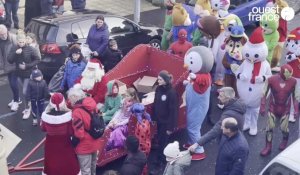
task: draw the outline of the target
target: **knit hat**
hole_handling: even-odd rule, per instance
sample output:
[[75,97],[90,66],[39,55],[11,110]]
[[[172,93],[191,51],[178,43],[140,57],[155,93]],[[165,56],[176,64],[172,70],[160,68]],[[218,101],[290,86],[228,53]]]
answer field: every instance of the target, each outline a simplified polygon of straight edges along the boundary
[[65,102],[64,96],[60,93],[54,93],[51,97],[49,103],[56,111],[60,111],[61,108],[66,105]]
[[173,76],[169,74],[166,70],[162,70],[159,74],[159,75],[166,83],[167,84],[171,84],[172,77]]
[[179,145],[178,141],[174,141],[173,143],[168,144],[165,148],[163,152],[167,159],[168,162],[168,159],[173,159],[179,156],[180,152]]
[[31,74],[31,78],[34,79],[38,77],[43,76],[42,72],[38,69],[34,69],[36,70],[33,70]]

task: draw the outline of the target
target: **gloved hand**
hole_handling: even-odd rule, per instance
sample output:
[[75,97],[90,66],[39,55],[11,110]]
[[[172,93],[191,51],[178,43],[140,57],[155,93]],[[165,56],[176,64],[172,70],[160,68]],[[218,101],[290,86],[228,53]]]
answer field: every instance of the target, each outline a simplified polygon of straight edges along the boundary
[[194,80],[195,78],[196,80],[196,74],[192,73],[189,74],[190,79]]
[[267,79],[263,76],[257,76],[255,79],[255,83],[262,83]]
[[249,79],[245,74],[241,73],[237,75],[239,76],[237,78],[242,81],[248,81]]
[[239,68],[240,66],[237,64],[230,64],[230,67],[233,73],[236,74],[236,72]]

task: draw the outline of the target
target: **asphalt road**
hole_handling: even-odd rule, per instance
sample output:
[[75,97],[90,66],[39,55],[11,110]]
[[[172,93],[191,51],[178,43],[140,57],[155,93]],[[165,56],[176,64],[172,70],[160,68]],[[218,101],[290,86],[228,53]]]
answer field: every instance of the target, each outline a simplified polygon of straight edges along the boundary
[[[8,161],[13,165],[15,165],[45,136],[38,127],[33,127],[31,119],[27,120],[22,120],[22,110],[25,108],[22,105],[18,113],[10,113],[7,103],[11,100],[12,96],[6,80],[5,78],[0,78],[0,123],[7,127],[23,139],[13,152],[8,158]],[[266,123],[266,118],[260,117],[258,123],[259,130],[258,135],[254,137],[247,134],[245,134],[246,137],[250,146],[250,153],[246,168],[246,175],[255,175],[274,157],[279,153],[278,147],[281,139],[281,134],[277,129],[275,132],[275,138],[273,142],[273,149],[271,154],[267,157],[263,158],[259,156],[259,153],[264,146],[265,142],[265,133],[264,131]],[[215,140],[204,146],[207,156],[206,160],[200,161],[193,161],[186,173],[186,175],[213,175],[214,173],[215,162],[218,150],[218,144]],[[163,18],[160,17],[164,15],[164,10],[156,10],[142,13],[141,21],[145,23],[156,24],[154,25],[163,26]],[[299,127],[298,122],[290,124],[290,137],[289,144],[296,140],[299,134]],[[118,169],[122,163],[122,159],[98,169],[98,175],[101,175],[104,170],[111,169]],[[172,140],[177,139],[182,145],[186,139],[186,135],[184,131],[175,134],[172,138]],[[297,15],[289,24],[289,29],[297,28],[297,24],[300,24],[300,15]],[[210,116],[214,121],[218,119],[220,113],[221,112],[214,108],[210,114]],[[206,132],[213,126],[206,120],[203,125],[202,129],[202,133]],[[41,173],[30,172],[26,173],[22,172],[23,173],[13,173],[17,175],[37,175]],[[42,149],[35,154],[32,159],[39,158],[42,154]],[[216,104],[216,94],[212,92],[212,104]],[[155,151],[150,154],[149,162],[152,162]],[[156,22],[152,22],[154,18]],[[151,163],[149,168],[152,168]],[[128,17],[132,19],[132,16]]]

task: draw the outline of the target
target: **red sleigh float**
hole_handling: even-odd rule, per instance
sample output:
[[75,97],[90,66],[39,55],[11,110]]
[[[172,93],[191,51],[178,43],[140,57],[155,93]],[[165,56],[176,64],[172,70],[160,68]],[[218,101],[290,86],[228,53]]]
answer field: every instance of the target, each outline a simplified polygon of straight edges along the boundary
[[[161,70],[166,70],[173,75],[173,85],[178,93],[179,100],[179,104],[183,103],[181,97],[184,91],[184,87],[182,83],[188,76],[188,72],[183,67],[183,59],[167,53],[163,51],[153,48],[148,45],[139,45],[128,53],[116,67],[106,74],[108,80],[118,80],[124,83],[129,87],[132,86],[134,81],[144,76],[149,76],[156,77]],[[113,161],[126,155],[126,150],[122,148],[117,148],[107,151],[105,149],[107,141],[110,135],[110,130],[106,130],[102,138],[101,137],[102,143],[99,152],[97,166],[101,167]],[[43,162],[43,158],[28,163],[24,163],[43,145],[45,139],[44,139],[35,147],[14,167],[10,167],[9,170],[10,173],[14,172],[27,171],[42,171],[43,167],[34,167],[34,166]],[[185,107],[181,107],[179,111],[178,124],[176,129],[180,129],[185,128],[186,122],[185,111]],[[134,135],[136,123],[135,117],[131,117],[129,121],[128,126],[129,135]],[[156,132],[156,128],[152,126],[151,131],[152,137]],[[151,114],[151,104],[146,106],[147,111]]]

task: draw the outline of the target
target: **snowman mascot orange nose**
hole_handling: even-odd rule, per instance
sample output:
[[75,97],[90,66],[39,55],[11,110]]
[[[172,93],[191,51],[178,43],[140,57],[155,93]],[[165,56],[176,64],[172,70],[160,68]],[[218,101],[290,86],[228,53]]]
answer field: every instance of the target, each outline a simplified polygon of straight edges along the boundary
[[[210,72],[213,66],[214,60],[213,55],[211,49],[207,48],[203,46],[196,46],[188,50],[185,56],[184,61],[185,66],[190,72],[188,80],[184,81],[186,97],[187,122],[188,142],[183,146],[186,148],[195,143],[202,137],[200,132],[201,126],[208,111],[209,105],[210,94],[211,86],[212,82]],[[192,155],[192,160],[201,160],[206,157],[202,146],[198,146],[195,150],[195,154]]]

